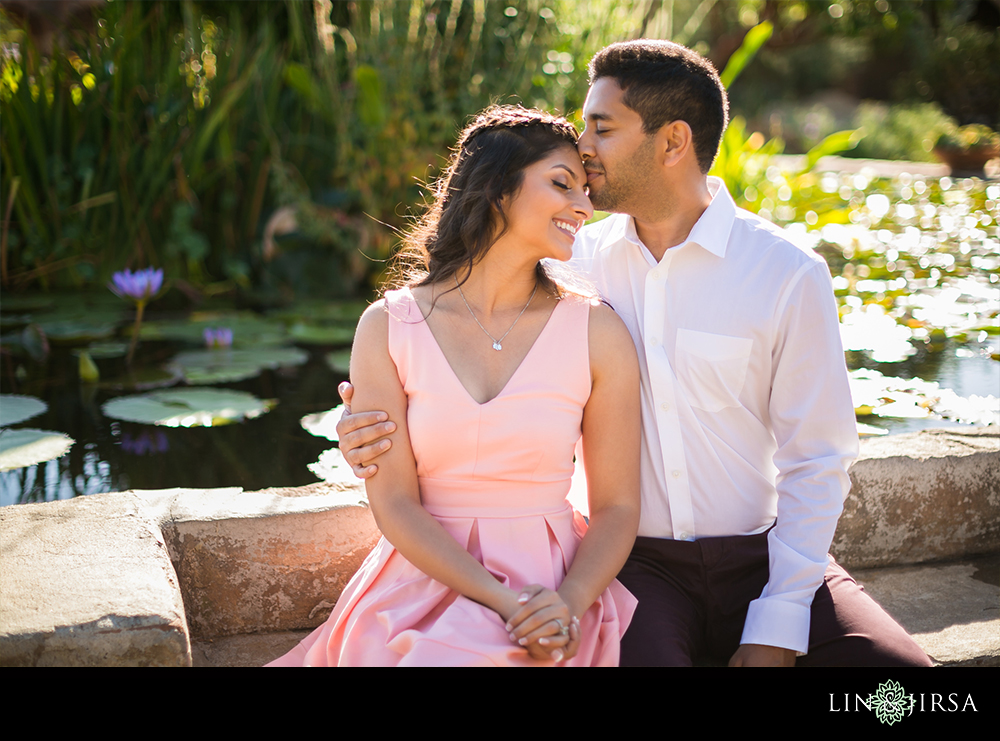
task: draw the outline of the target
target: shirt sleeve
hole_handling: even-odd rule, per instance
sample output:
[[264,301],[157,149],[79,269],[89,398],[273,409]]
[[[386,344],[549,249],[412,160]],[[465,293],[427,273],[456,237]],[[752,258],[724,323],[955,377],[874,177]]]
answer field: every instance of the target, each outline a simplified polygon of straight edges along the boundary
[[776,482],[778,497],[776,523],[768,535],[770,576],[761,596],[750,604],[741,642],[793,649],[801,655],[808,651],[811,603],[828,565],[828,553],[850,484],[848,469],[858,452],[858,438],[831,279],[826,264],[818,261],[802,267],[778,308],[778,324],[772,351],[772,373],[769,412],[777,446],[774,461],[779,473]]

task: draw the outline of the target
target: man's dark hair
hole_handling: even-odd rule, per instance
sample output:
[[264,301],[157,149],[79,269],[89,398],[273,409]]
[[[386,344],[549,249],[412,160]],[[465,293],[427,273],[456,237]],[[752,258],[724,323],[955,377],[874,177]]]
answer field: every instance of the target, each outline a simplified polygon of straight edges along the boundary
[[667,41],[642,39],[612,44],[597,53],[589,64],[589,78],[591,84],[603,77],[613,78],[624,92],[623,103],[642,117],[644,133],[653,134],[666,123],[677,120],[685,121],[692,128],[695,153],[702,172],[708,173],[715,158],[723,132],[728,122],[728,102],[726,92],[713,65],[708,60],[686,47]]

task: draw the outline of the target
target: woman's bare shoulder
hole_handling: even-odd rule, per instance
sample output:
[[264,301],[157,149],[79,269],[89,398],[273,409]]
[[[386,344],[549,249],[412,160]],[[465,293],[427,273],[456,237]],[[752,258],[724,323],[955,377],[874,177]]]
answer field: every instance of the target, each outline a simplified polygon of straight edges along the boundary
[[601,302],[590,302],[590,333],[591,343],[597,340],[615,343],[625,343],[634,350],[631,337],[623,321],[611,307]]
[[589,343],[592,369],[595,373],[599,371],[612,372],[631,372],[633,368],[638,371],[638,362],[635,347],[631,336],[623,321],[612,308],[602,302],[591,302],[589,322]]
[[364,333],[366,334],[377,332],[380,328],[384,330],[388,327],[388,317],[387,304],[385,299],[381,299],[368,306],[360,318],[357,329],[358,334]]
[[361,316],[355,334],[352,351],[352,361],[358,356],[379,357],[384,354],[388,357],[388,327],[389,319],[385,299],[381,299],[370,305]]

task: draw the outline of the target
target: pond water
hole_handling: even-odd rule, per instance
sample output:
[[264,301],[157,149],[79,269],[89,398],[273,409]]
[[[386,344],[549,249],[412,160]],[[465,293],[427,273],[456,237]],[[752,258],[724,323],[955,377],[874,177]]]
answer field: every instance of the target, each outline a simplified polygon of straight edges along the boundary
[[156,426],[108,418],[102,411],[102,404],[122,393],[81,386],[78,379],[77,358],[63,348],[52,352],[47,388],[27,387],[48,403],[47,411],[20,426],[68,432],[76,441],[68,454],[55,460],[0,473],[0,505],[51,500],[109,491],[179,487],[206,488],[238,486],[250,491],[275,486],[300,486],[320,480],[308,469],[332,443],[307,433],[298,422],[303,416],[329,409],[339,403],[336,386],[347,374],[332,371],[319,350],[310,351],[307,362],[293,367],[264,370],[258,377],[225,385],[260,399],[278,400],[271,410],[254,419],[213,427],[178,427]]
[[[144,371],[140,384],[125,388],[114,380],[126,375],[124,340],[118,339],[133,315],[119,298],[107,296],[4,296],[0,306],[4,342],[0,378],[0,393],[34,396],[48,404],[44,413],[2,429],[32,428],[66,433],[76,441],[67,453],[55,459],[0,472],[0,505],[54,500],[95,493],[131,489],[241,487],[247,490],[305,485],[321,480],[310,468],[333,443],[304,429],[301,419],[339,405],[336,387],[346,376],[347,348],[364,302],[301,305],[262,316],[225,309],[183,315],[149,312],[134,366]],[[929,427],[1000,423],[1000,239],[997,232],[1000,186],[976,181],[926,180],[908,177],[882,181],[850,174],[829,184],[844,200],[844,220],[813,230],[792,222],[792,233],[825,256],[833,272],[859,422],[872,434],[909,432]],[[257,405],[246,420],[217,424],[227,412],[189,410],[184,381],[198,394],[239,392]],[[129,420],[151,419],[148,409],[135,409],[135,398],[160,387],[176,394],[159,405],[177,411],[177,418],[158,425]],[[232,330],[232,349],[203,350],[207,328]],[[98,373],[91,383],[80,382],[91,367],[78,355],[83,348]],[[216,426],[184,426],[201,420]]]

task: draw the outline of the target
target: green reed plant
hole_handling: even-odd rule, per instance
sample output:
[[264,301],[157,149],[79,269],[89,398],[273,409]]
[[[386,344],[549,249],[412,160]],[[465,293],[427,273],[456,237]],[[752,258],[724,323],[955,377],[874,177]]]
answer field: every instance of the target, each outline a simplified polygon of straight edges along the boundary
[[[743,116],[734,116],[723,135],[720,148],[710,174],[721,177],[738,205],[779,223],[804,222],[810,227],[819,227],[828,223],[847,223],[848,210],[838,194],[822,189],[819,176],[812,170],[821,157],[840,153],[856,146],[862,135],[859,131],[842,131],[829,135],[807,152],[796,167],[787,170],[777,165],[774,156],[783,153],[784,143],[778,136],[768,140],[759,132],[748,132]],[[772,24],[765,21],[750,30],[719,77],[728,89],[774,32]]]
[[540,69],[560,33],[552,12],[536,0],[489,3],[485,0],[331,3],[324,0],[246,3],[168,2],[131,3],[113,0],[96,11],[96,34],[69,29],[66,48],[40,58],[24,34],[13,33],[23,54],[3,62],[2,204],[12,207],[2,274],[6,287],[100,284],[109,278],[112,266],[162,265],[173,284],[214,292],[268,276],[269,267],[260,247],[262,228],[276,208],[286,205],[298,214],[298,230],[331,262],[345,265],[361,246],[374,257],[388,256],[394,235],[378,223],[398,228],[420,196],[420,183],[434,177],[462,120],[508,90],[531,102],[557,83]]

